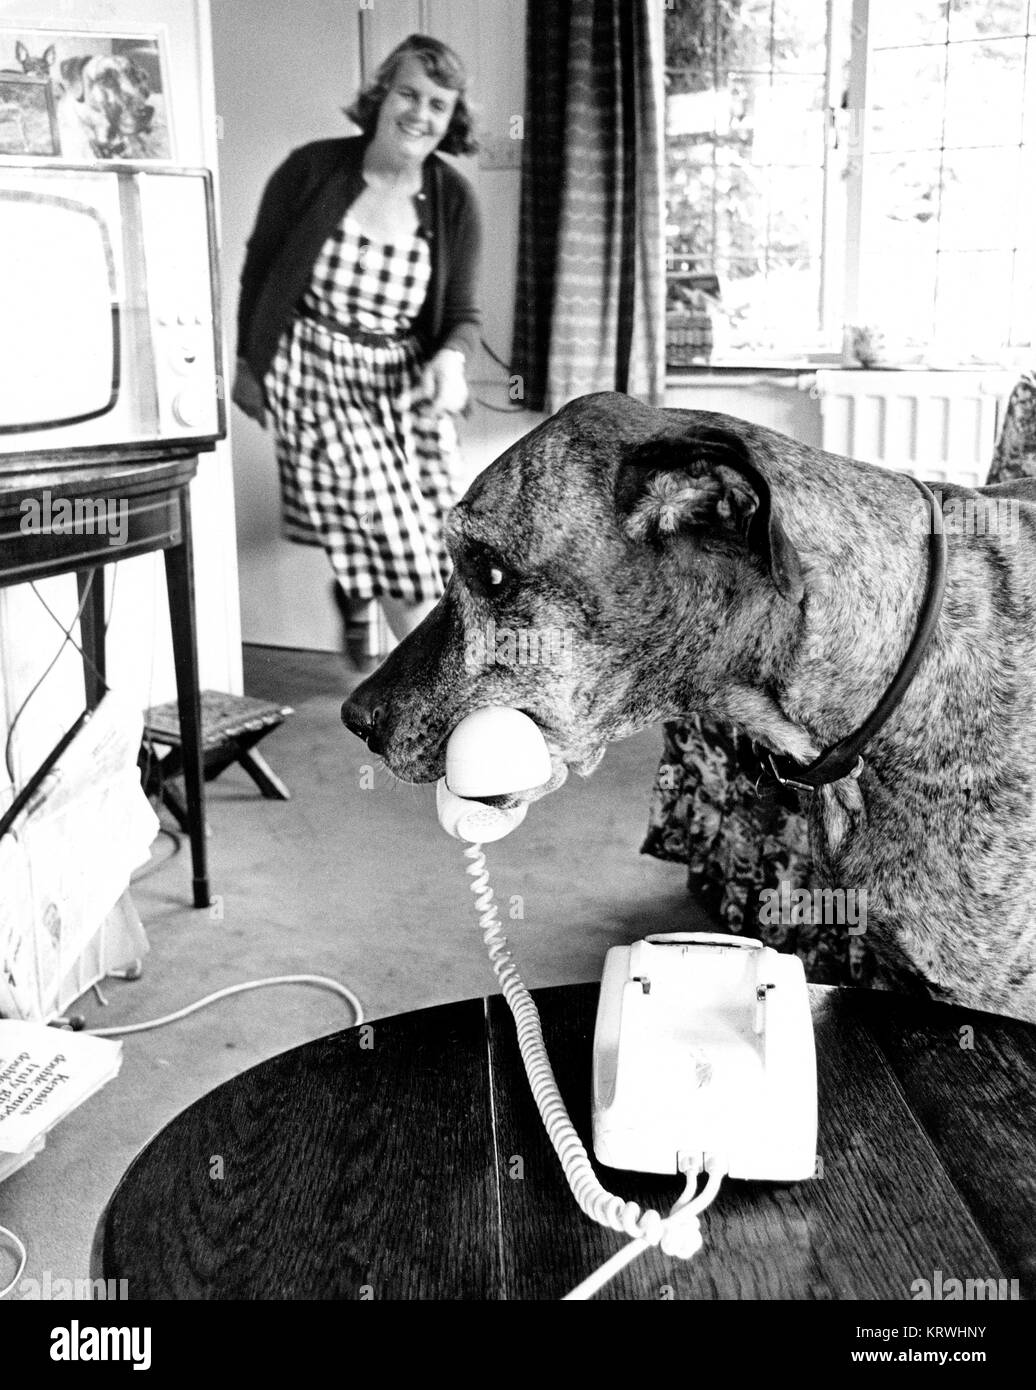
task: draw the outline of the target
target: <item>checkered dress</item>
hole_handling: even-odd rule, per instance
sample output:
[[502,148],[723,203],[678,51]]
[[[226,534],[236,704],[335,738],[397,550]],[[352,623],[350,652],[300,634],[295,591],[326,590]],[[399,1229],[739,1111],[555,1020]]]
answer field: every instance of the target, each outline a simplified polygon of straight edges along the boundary
[[[450,571],[441,533],[445,515],[455,500],[453,421],[433,416],[419,386],[423,359],[409,327],[424,301],[432,265],[425,237],[415,233],[388,245],[371,241],[347,213],[318,256],[300,311],[282,337],[265,382],[273,420],[281,484],[283,533],[289,540],[325,547],[343,592],[350,598],[369,599],[387,595],[409,602],[438,598]],[[392,335],[382,343],[362,342],[306,316],[307,311],[355,329]]]

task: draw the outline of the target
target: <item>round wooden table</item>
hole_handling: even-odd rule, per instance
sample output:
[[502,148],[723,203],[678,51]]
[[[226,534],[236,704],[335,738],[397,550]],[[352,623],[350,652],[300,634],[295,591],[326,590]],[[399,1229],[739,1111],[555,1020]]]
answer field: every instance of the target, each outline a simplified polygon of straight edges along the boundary
[[[529,1094],[506,1004],[496,996],[374,1021],[283,1053],[213,1090],[167,1125],[135,1159],[111,1198],[98,1229],[93,1277],[126,1280],[133,1299],[557,1300],[624,1243],[625,1238],[596,1226],[576,1208]],[[703,1220],[704,1250],[687,1264],[651,1251],[626,1268],[598,1297],[606,1299],[912,1299],[918,1280],[1019,1280],[1017,1297],[1030,1298],[1036,1288],[1036,1027],[885,994],[811,986],[818,1056],[820,1176],[789,1186],[727,1181]],[[589,1146],[590,1063],[597,985],[577,985],[537,991],[546,1042],[574,1123]],[[679,1180],[599,1170],[610,1190],[665,1211],[683,1187]]]

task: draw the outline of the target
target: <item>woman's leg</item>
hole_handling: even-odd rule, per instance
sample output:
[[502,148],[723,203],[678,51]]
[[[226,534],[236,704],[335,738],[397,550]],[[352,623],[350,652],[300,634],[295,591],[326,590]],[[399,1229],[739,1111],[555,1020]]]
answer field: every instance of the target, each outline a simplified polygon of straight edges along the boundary
[[373,670],[377,663],[377,637],[375,617],[375,600],[352,598],[344,593],[340,586],[336,583],[336,598],[344,623],[346,652],[353,665],[362,673],[366,674]]
[[380,601],[389,625],[398,642],[415,630],[435,606],[438,600],[434,599],[415,602],[402,600],[383,595]]

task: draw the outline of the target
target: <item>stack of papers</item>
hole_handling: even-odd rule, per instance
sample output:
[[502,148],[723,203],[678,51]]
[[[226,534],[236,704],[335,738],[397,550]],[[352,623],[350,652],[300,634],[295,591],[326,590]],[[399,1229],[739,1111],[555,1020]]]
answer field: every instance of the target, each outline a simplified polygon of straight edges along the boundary
[[141,713],[109,693],[78,733],[8,833],[0,841],[0,1017],[44,1020],[58,1014],[69,1000],[84,992],[92,981],[84,980],[70,997],[63,996],[63,983],[72,975],[128,885],[132,871],[145,862],[160,824],[141,789],[137,760],[142,728]]
[[55,1029],[34,1021],[0,1019],[0,1181],[41,1151],[45,1133],[117,1074],[121,1065],[122,1042]]

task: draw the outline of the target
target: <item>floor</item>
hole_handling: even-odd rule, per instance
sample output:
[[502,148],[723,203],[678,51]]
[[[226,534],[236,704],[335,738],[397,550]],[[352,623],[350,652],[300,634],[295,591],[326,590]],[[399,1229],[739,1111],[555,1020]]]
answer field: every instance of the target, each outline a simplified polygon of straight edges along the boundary
[[[279,974],[316,973],[343,981],[361,998],[368,1019],[488,993],[494,982],[478,936],[461,846],[444,835],[435,818],[433,787],[396,784],[339,721],[340,703],[355,681],[345,660],[328,653],[250,647],[245,653],[245,693],[282,700],[296,711],[262,743],[262,751],[294,793],[288,802],[264,801],[241,769],[231,768],[208,787],[213,908],[189,909],[189,853],[167,812],[149,864],[137,872],[132,893],[152,945],[140,981],[105,983],[106,1008],[91,993],[78,1006],[92,1026],[117,1026],[159,1017],[227,984]],[[314,987],[287,986],[259,990],[224,1000],[180,1022],[124,1039],[121,1074],[54,1129],[42,1154],[0,1186],[0,1222],[19,1234],[29,1250],[25,1277],[46,1288],[59,1279],[86,1279],[96,1223],[114,1186],[136,1152],[177,1112],[216,1085],[275,1053],[349,1025],[353,1020],[342,998]],[[533,806],[522,829],[488,850],[490,872],[526,982],[532,987],[598,979],[606,948],[658,930],[702,929],[708,926],[686,893],[682,869],[639,854],[661,734],[654,728],[612,748],[590,780],[573,779],[557,794]],[[0,1286],[14,1273],[0,1254]]]

